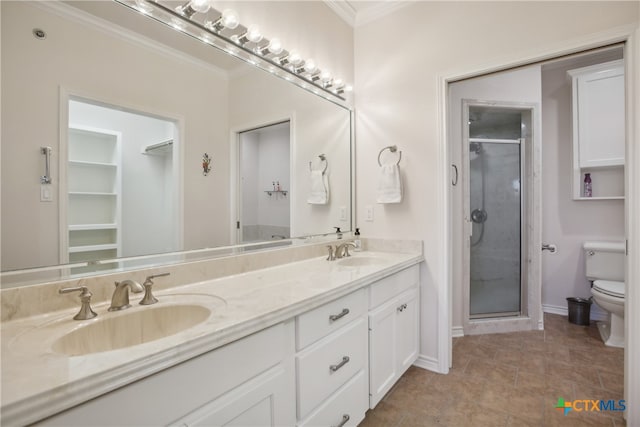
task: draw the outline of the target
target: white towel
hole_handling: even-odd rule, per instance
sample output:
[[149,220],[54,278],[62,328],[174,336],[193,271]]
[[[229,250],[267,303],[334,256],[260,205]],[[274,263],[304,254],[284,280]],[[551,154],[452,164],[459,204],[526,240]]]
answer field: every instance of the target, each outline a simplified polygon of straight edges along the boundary
[[320,170],[313,170],[310,174],[310,179],[311,189],[307,201],[310,204],[328,204],[329,198],[329,184],[327,175]]
[[399,166],[396,164],[390,164],[388,165],[383,165],[381,168],[378,187],[377,198],[377,203],[400,203],[402,200],[402,183]]

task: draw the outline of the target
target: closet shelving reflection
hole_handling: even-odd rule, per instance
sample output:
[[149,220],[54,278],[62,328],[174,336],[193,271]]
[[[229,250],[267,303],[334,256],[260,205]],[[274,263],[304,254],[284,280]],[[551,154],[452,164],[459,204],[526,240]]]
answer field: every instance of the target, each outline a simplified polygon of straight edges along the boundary
[[121,136],[118,132],[75,125],[69,127],[68,134],[68,260],[70,263],[120,257],[120,199],[121,195],[120,182],[120,142]]

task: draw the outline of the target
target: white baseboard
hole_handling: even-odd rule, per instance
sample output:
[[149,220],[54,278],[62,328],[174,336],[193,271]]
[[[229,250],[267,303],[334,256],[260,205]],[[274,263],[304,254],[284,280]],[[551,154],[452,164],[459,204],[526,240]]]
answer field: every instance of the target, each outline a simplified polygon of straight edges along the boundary
[[451,331],[452,337],[452,338],[463,337],[464,335],[463,327],[461,326],[456,326],[452,327],[452,333]]
[[[568,315],[568,306],[559,306],[542,304],[543,312],[548,313],[560,315],[567,317]],[[606,312],[601,309],[596,305],[592,304],[590,311],[590,320],[597,321],[604,321],[608,320],[608,316]]]
[[424,369],[439,373],[445,374],[449,372],[442,372],[439,368],[439,364],[437,359],[428,356],[420,355],[417,360],[412,364],[415,366]]

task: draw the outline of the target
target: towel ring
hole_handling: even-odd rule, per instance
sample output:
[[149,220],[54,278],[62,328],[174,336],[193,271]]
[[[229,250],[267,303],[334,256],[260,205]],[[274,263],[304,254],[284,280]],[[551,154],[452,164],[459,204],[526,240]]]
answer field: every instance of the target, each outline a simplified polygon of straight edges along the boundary
[[402,151],[398,151],[396,145],[392,145],[394,146],[389,146],[385,147],[381,150],[380,151],[378,157],[378,162],[379,166],[383,166],[380,159],[383,152],[388,149],[390,152],[395,153],[397,150],[399,155],[396,165],[399,165],[402,155]]
[[[318,156],[321,162],[324,161],[325,163],[324,170],[323,168],[322,173],[323,175],[326,171],[328,167],[328,162],[326,158],[325,154],[321,154]],[[312,162],[309,162],[309,167],[310,171],[313,171],[312,166]]]

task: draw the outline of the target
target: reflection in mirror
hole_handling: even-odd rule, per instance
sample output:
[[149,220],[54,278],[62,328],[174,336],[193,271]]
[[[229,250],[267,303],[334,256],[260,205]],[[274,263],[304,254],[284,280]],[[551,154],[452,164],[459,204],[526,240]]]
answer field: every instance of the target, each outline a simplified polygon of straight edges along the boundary
[[[100,1],[48,2],[1,2],[2,99],[2,271],[51,266],[87,259],[89,255],[100,260],[89,265],[84,261],[75,269],[49,269],[60,279],[76,273],[91,274],[98,269],[126,269],[205,256],[212,249],[240,243],[237,226],[241,218],[238,206],[238,133],[270,124],[290,121],[290,144],[288,180],[289,236],[296,237],[330,233],[336,225],[347,231],[351,226],[351,113],[348,109],[294,85],[115,2]],[[307,204],[311,188],[309,165],[323,152],[329,160],[331,198],[326,205]],[[119,114],[135,116],[142,123],[130,131],[112,124]],[[51,184],[40,183],[45,168],[41,146],[51,146]],[[90,145],[113,151],[110,158],[81,157]],[[161,155],[141,151],[170,140]],[[211,172],[203,175],[202,160],[205,153],[211,158]],[[266,238],[280,241],[282,232],[266,232]],[[157,255],[178,250],[198,255]],[[46,38],[33,37],[33,29],[42,29]],[[140,131],[152,123],[159,125],[155,131]],[[135,262],[112,258],[136,255]],[[277,175],[259,185],[270,185]]]
[[241,132],[239,136],[240,179],[238,197],[240,204],[240,223],[238,229],[239,236],[238,241],[244,243],[277,239],[286,239],[290,237],[290,205],[288,196],[290,185],[290,121]]

